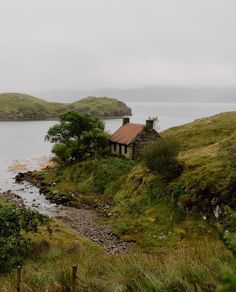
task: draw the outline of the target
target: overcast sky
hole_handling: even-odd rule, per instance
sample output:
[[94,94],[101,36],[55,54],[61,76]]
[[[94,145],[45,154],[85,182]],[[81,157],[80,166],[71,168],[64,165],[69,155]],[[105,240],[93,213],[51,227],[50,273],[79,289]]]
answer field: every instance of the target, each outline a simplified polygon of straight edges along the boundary
[[0,0],[0,92],[17,91],[25,92],[30,90],[95,89],[107,87],[124,88],[165,85],[190,86],[236,86],[236,0]]

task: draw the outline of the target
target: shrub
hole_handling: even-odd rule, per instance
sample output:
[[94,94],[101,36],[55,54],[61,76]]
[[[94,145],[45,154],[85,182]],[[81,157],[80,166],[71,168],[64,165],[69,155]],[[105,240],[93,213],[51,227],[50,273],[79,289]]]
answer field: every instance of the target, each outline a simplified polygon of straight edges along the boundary
[[49,222],[49,217],[42,215],[36,211],[24,208],[17,208],[13,206],[4,206],[0,205],[0,274],[8,271],[15,266],[21,263],[29,247],[30,241],[25,239],[22,235],[22,231],[29,232],[37,232],[39,225],[46,225],[50,231]]
[[162,138],[152,143],[145,147],[142,153],[142,158],[146,166],[152,171],[157,172],[162,176],[169,179],[176,177],[180,174],[182,170],[182,166],[180,164],[177,159],[180,150],[180,146],[178,141],[173,138]]

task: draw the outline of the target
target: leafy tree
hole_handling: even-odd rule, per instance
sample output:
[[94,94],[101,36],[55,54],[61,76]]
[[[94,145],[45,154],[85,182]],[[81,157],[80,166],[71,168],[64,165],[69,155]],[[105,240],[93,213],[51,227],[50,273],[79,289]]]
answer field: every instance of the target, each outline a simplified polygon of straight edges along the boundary
[[36,211],[25,208],[17,208],[13,206],[8,206],[0,205],[0,274],[8,271],[15,266],[22,263],[23,259],[28,247],[30,242],[23,237],[22,234],[23,231],[27,232],[37,232],[40,225],[47,226],[49,232],[51,232],[49,222],[50,222],[49,217],[43,215]]
[[108,135],[104,131],[104,123],[98,118],[91,115],[87,113],[81,113],[70,111],[65,113],[60,116],[60,123],[50,128],[45,138],[48,141],[55,144],[52,150],[58,160],[61,162],[69,163],[73,161],[80,161],[84,159],[89,156],[102,152],[107,145],[108,139]]
[[177,159],[180,150],[180,146],[177,140],[167,137],[169,138],[162,138],[150,144],[145,147],[142,153],[142,158],[146,166],[151,170],[158,173],[167,179],[170,179],[178,176],[182,172],[182,167]]

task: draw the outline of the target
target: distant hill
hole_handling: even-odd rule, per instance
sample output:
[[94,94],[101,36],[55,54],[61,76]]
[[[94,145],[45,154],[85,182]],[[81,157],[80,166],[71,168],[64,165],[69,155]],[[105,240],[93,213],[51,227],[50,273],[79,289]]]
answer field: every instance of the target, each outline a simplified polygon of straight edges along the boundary
[[192,87],[158,86],[148,86],[150,87],[145,87],[125,89],[105,88],[104,89],[81,91],[82,90],[54,90],[42,92],[38,92],[39,96],[44,96],[45,98],[49,97],[53,100],[68,101],[74,101],[75,96],[79,98],[86,96],[111,96],[119,99],[125,102],[185,102],[228,103],[236,103],[236,87]]
[[58,119],[59,115],[67,110],[74,110],[80,112],[88,112],[99,117],[103,118],[116,117],[120,117],[124,115],[131,115],[131,110],[124,103],[116,99],[105,97],[89,97],[81,99],[77,102],[71,103],[63,103],[49,102],[43,99],[37,98],[29,95],[17,93],[4,93],[0,95],[0,121],[10,121],[33,120],[54,120]]

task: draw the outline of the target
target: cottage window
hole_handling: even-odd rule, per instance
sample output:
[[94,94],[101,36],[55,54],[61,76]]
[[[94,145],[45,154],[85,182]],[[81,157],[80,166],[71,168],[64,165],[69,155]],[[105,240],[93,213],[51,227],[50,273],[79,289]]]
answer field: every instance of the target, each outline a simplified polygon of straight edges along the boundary
[[114,144],[114,150],[116,153],[117,149],[117,144]]
[[127,145],[125,145],[125,148],[124,151],[126,155],[127,153],[128,148]]

